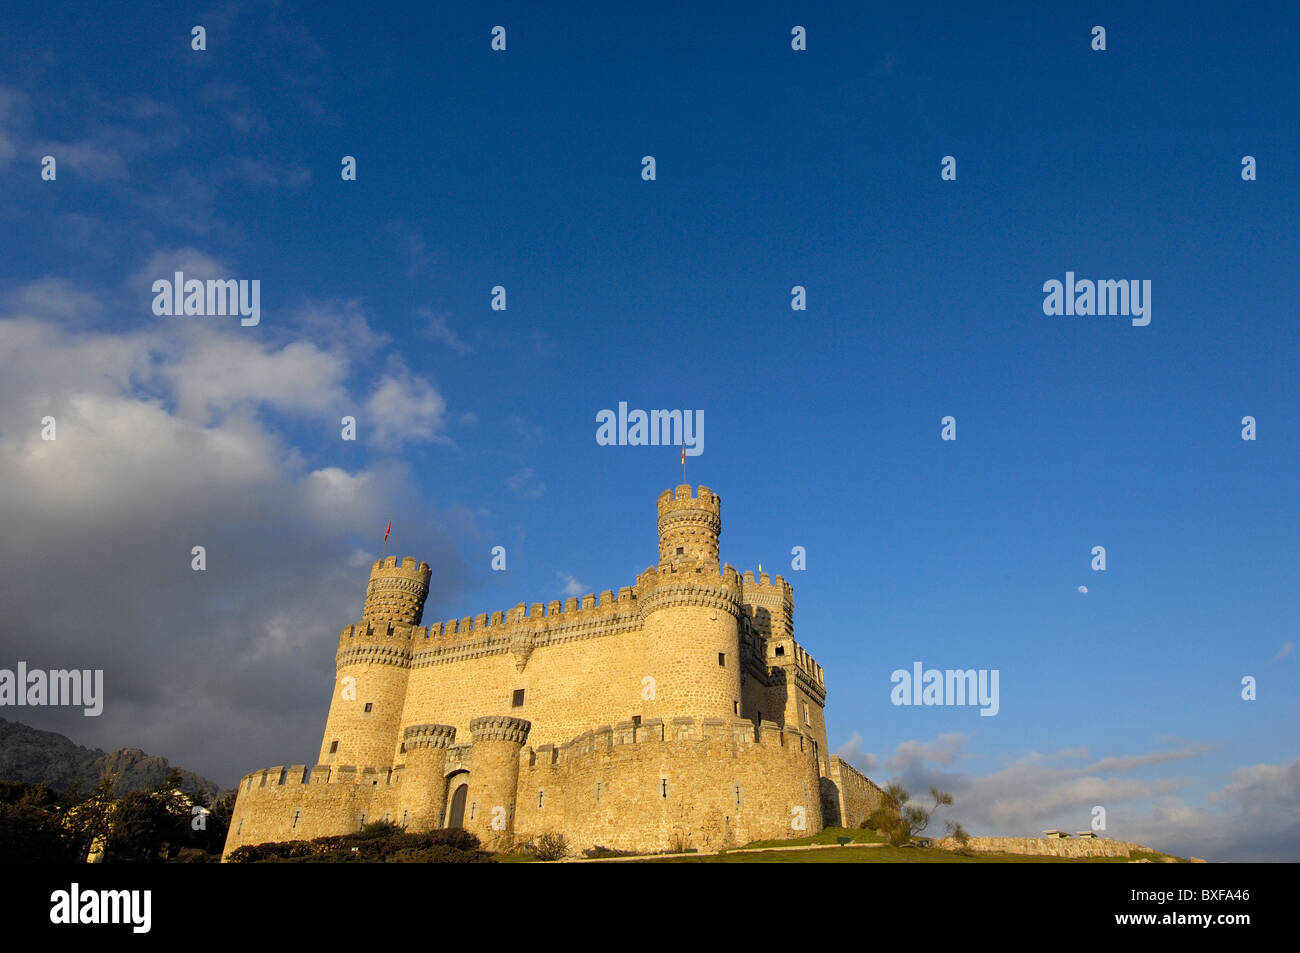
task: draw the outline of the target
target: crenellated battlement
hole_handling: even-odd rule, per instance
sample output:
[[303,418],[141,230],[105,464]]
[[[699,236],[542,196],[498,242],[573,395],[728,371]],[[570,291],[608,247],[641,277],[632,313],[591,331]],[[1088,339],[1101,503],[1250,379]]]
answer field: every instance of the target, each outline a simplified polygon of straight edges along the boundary
[[539,621],[553,625],[578,623],[612,616],[636,603],[637,593],[635,587],[622,587],[616,599],[613,590],[604,590],[598,598],[593,594],[545,603],[520,603],[511,609],[445,621],[414,629],[413,637],[416,642],[437,640],[452,641],[483,638],[492,630],[507,631],[519,625],[535,626]]
[[701,484],[697,494],[689,484],[682,484],[671,490],[665,490],[658,499],[657,504],[658,511],[661,516],[670,511],[688,509],[711,512],[715,516],[720,516],[720,496]]
[[398,557],[391,556],[378,560],[372,565],[362,617],[369,622],[389,622],[418,625],[421,618],[431,572],[427,563],[417,561],[412,557],[403,557],[399,565]]
[[748,598],[751,593],[755,598],[765,597],[778,599],[782,602],[792,605],[793,599],[793,586],[779,574],[773,579],[765,572],[760,572],[756,582],[754,570],[744,571],[743,578],[743,585],[747,596],[746,601],[752,601]]
[[643,618],[647,618],[653,613],[672,606],[698,606],[720,609],[739,619],[741,613],[742,589],[738,573],[728,564],[720,571],[698,566],[690,571],[680,571],[676,566],[651,567],[637,577],[637,601]]
[[640,723],[629,721],[600,726],[584,732],[562,745],[542,745],[535,749],[526,747],[521,751],[521,761],[530,767],[561,766],[594,753],[610,753],[620,746],[654,746],[663,744],[723,745],[741,750],[750,746],[789,749],[812,755],[810,737],[792,725],[781,726],[771,720],[763,720],[758,726],[748,719],[680,716],[667,723],[660,719],[650,719]]
[[455,744],[456,730],[454,726],[432,723],[409,725],[403,732],[403,739],[402,750],[408,752],[421,748],[449,748]]
[[329,784],[377,786],[387,787],[400,784],[403,767],[338,765],[319,764],[309,768],[305,765],[276,766],[249,773],[242,778],[237,789],[241,798],[248,792],[254,792],[266,788],[288,788],[300,786]]
[[364,663],[381,664],[406,667],[411,663],[413,626],[385,621],[373,622],[364,620],[342,628],[336,655],[336,666]]

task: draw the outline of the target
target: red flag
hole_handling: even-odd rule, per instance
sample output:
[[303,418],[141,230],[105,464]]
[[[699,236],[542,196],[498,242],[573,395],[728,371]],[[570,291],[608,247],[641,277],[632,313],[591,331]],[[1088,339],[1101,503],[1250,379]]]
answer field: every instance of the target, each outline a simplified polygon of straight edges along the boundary
[[391,529],[391,521],[390,519],[386,528],[384,536],[384,541],[386,542],[389,536],[389,533]]

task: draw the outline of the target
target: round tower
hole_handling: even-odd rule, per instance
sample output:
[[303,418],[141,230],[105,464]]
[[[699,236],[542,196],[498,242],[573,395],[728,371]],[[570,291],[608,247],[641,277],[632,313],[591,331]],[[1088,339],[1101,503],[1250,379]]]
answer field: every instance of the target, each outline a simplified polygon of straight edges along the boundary
[[444,776],[447,748],[455,741],[456,729],[452,726],[437,724],[420,724],[407,727],[403,733],[404,766],[402,777],[402,807],[407,813],[407,829],[415,833],[441,827],[444,810],[447,786]]
[[429,566],[410,557],[403,558],[399,566],[397,556],[375,561],[372,566],[362,618],[371,622],[387,622],[416,626],[420,624],[431,572]]
[[420,623],[430,575],[429,566],[410,557],[399,560],[395,556],[378,560],[372,565],[361,622],[343,629],[336,657],[336,681],[318,764],[391,767],[398,742],[410,663],[413,627]]
[[490,848],[509,845],[513,837],[518,781],[520,753],[531,727],[530,721],[508,716],[486,716],[473,719],[470,723],[472,739],[471,765],[468,795],[470,806],[465,815],[464,826],[478,836],[484,845]]
[[667,490],[658,498],[659,569],[674,567],[679,571],[699,566],[717,573],[719,568],[720,498],[705,486],[699,486],[698,496],[692,496],[692,488],[685,484],[677,487],[676,494]]
[[654,693],[643,693],[630,714],[667,721],[679,716],[732,718],[741,713],[740,625],[742,589],[738,574],[728,565],[719,572],[720,498],[702,485],[694,495],[689,485],[680,485],[675,492],[665,491],[658,500],[659,566],[639,576],[637,598],[644,625],[644,676],[653,678]]

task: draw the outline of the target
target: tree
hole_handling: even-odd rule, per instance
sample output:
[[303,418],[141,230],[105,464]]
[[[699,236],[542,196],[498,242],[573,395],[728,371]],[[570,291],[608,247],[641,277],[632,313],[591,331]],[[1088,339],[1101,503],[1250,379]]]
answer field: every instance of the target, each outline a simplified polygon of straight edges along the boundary
[[77,860],[85,860],[94,848],[102,849],[108,837],[111,820],[115,805],[111,795],[117,780],[111,775],[105,775],[90,794],[79,800],[76,786],[63,797],[68,805],[64,822],[70,833]]
[[106,860],[148,862],[171,859],[191,841],[190,811],[186,800],[162,791],[148,792],[133,792],[122,798],[114,812],[105,851]]
[[79,860],[72,837],[60,814],[55,793],[42,785],[0,782],[0,858],[8,862],[29,863],[71,861]]
[[[910,802],[912,796],[901,784],[892,783],[885,789],[881,805],[867,818],[866,826],[876,830],[886,837],[891,845],[898,846],[908,843],[923,832],[929,826],[934,811],[941,807],[952,806],[953,800],[952,795],[933,786],[928,791],[934,802],[928,809]],[[962,825],[952,822],[945,822],[946,833],[964,847],[969,838]]]

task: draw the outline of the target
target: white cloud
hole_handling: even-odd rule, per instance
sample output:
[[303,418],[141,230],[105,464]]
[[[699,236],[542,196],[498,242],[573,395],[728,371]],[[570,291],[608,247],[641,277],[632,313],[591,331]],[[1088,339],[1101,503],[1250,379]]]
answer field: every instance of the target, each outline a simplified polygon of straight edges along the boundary
[[[954,805],[936,815],[931,827],[940,830],[944,819],[958,820],[974,835],[1034,836],[1043,829],[1085,830],[1090,827],[1093,806],[1105,807],[1107,820],[1104,836],[1136,842],[1181,856],[1193,855],[1215,861],[1300,861],[1300,758],[1285,764],[1261,764],[1237,769],[1228,783],[1204,797],[1204,807],[1190,801],[1197,787],[1188,777],[1141,778],[1138,774],[1156,766],[1200,758],[1211,750],[1209,745],[1186,743],[1141,754],[1103,757],[1086,764],[1087,748],[1078,747],[1044,755],[1032,752],[982,777],[959,770],[967,736],[945,735],[931,742],[905,741],[886,762],[890,776],[871,775],[879,785],[898,781],[924,806],[931,785],[954,794]],[[861,757],[861,739],[857,732],[840,750]]]
[[[193,337],[180,357],[165,368],[164,375],[171,382],[181,414],[203,420],[241,405],[263,404],[269,407],[338,418],[353,408],[343,386],[349,367],[345,356],[323,352],[310,342],[297,341],[272,350],[255,337],[210,330],[203,324],[177,324]],[[177,323],[191,320],[179,317]]]
[[558,574],[564,584],[562,591],[565,596],[574,597],[581,596],[589,591],[585,584],[581,582],[575,577],[569,574],[560,573]]
[[523,468],[506,479],[506,485],[519,499],[535,500],[543,496],[546,490],[545,482],[534,480],[534,471],[530,468]]
[[23,316],[58,319],[75,319],[81,321],[91,321],[103,310],[100,302],[92,296],[79,291],[66,281],[56,278],[50,278],[23,286],[13,298],[11,307]]
[[837,749],[834,753],[865,774],[870,775],[878,768],[879,762],[876,756],[863,748],[863,737],[856,729],[847,741]]
[[448,442],[445,432],[447,411],[445,400],[426,378],[413,375],[400,365],[395,371],[384,375],[365,405],[365,421],[370,439],[381,446],[395,447],[408,442]]
[[[153,296],[151,289],[153,282],[159,279],[173,280],[175,271],[183,272],[186,279],[193,278],[202,280],[238,277],[253,278],[258,276],[252,275],[234,276],[224,264],[206,254],[191,247],[160,250],[153,253],[143,267],[130,278],[130,289],[147,296],[147,304],[151,305]],[[153,314],[149,308],[143,308],[141,314]]]

